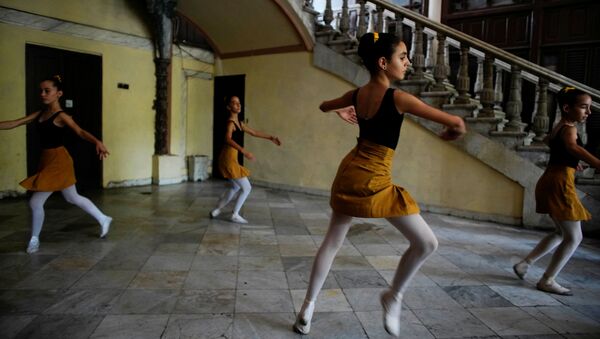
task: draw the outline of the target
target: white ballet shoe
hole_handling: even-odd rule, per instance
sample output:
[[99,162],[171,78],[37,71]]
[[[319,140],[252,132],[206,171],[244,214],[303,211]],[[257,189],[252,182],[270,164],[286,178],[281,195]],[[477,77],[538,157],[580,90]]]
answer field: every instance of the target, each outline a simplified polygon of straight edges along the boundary
[[296,321],[293,327],[294,331],[297,333],[305,335],[309,333],[310,331],[312,316],[314,311],[315,305],[315,301],[309,301],[305,300],[301,309],[297,316]]
[[248,222],[247,220],[242,217],[238,214],[232,214],[231,218],[229,219],[233,222],[243,224],[247,224]]
[[519,279],[524,280],[524,278],[529,268],[530,264],[523,260],[513,266],[513,270]]
[[112,218],[107,216],[101,225],[101,231],[100,238],[104,239],[108,233],[110,228],[110,226],[113,220]]
[[542,277],[542,279],[537,283],[536,287],[538,290],[559,295],[572,296],[573,294],[571,290],[562,286],[556,282],[553,278]]
[[220,216],[221,210],[219,208],[215,208],[215,209],[211,211],[209,215],[210,215],[211,218],[216,218],[219,214]]
[[40,243],[38,237],[32,237],[28,245],[26,252],[29,254],[35,253],[38,252]]
[[397,298],[392,291],[388,291],[381,294],[380,301],[382,305],[384,312],[383,318],[385,330],[391,335],[395,337],[399,337],[400,333],[400,329],[401,309],[402,300]]

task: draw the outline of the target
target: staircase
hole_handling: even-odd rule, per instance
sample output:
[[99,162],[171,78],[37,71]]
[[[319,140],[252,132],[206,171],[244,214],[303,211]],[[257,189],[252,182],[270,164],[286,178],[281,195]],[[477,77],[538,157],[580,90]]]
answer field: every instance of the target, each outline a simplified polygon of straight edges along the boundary
[[[343,0],[342,9],[337,11],[338,23],[332,26],[335,11],[331,7],[331,0],[327,1],[322,15],[312,7],[312,1],[305,1],[303,17],[304,22],[311,22],[316,42],[313,52],[314,66],[332,73],[359,87],[369,80],[369,74],[360,64],[360,59],[357,55],[358,38],[369,31],[392,32],[401,37],[409,46],[412,68],[409,78],[393,85],[417,96],[424,101],[449,113],[463,117],[468,126],[469,134],[455,144],[466,152],[520,184],[524,187],[523,226],[530,227],[553,224],[548,218],[535,213],[534,190],[537,181],[548,161],[549,149],[542,141],[551,129],[551,120],[560,120],[560,111],[554,109],[552,96],[564,86],[574,86],[592,95],[593,110],[597,115],[600,111],[600,91],[553,72],[407,9],[379,0],[358,0],[359,9],[358,22],[355,29],[351,30],[348,0]],[[600,216],[600,175],[589,169],[577,178],[580,198],[594,216]],[[523,80],[535,84],[536,93],[532,123],[522,121],[522,88]],[[452,75],[449,60],[450,52],[459,55],[459,65],[457,73]],[[593,220],[583,225],[587,233],[600,231],[600,220]],[[436,132],[439,126],[409,115],[424,127]],[[508,81],[510,89],[505,93],[504,81]],[[585,130],[579,130],[585,143]],[[470,81],[472,73],[476,74],[475,81]],[[471,64],[477,64],[475,72]]]

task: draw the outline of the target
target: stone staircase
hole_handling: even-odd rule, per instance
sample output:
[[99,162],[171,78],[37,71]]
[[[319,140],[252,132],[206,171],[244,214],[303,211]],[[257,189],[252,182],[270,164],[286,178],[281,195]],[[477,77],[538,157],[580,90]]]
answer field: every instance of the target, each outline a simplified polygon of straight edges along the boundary
[[[542,141],[550,127],[550,115],[555,116],[549,96],[565,85],[575,86],[591,94],[594,101],[593,111],[600,112],[600,92],[510,54],[410,11],[379,0],[360,1],[361,18],[369,3],[378,15],[369,17],[376,22],[372,25],[359,20],[356,36],[372,31],[385,32],[390,31],[402,36],[404,41],[411,41],[410,53],[413,66],[407,80],[397,82],[394,86],[417,96],[429,104],[452,114],[463,117],[470,131],[465,138],[457,143],[463,150],[522,185],[525,189],[523,212],[523,225],[533,227],[543,225],[551,225],[551,221],[535,213],[533,189],[549,158],[549,149]],[[312,17],[315,40],[313,63],[317,67],[332,73],[358,86],[365,84],[369,78],[369,74],[360,64],[360,59],[357,55],[357,39],[349,32],[347,0],[344,0],[338,27],[332,27],[331,1],[327,0],[322,22],[316,22],[320,15],[306,3],[306,13]],[[600,216],[600,175],[589,170],[577,179],[580,197],[592,214]],[[536,83],[536,93],[533,123],[529,124],[521,121],[522,106],[521,91],[523,80]],[[448,52],[451,46],[460,49],[460,66],[454,85],[449,80]],[[478,58],[477,77],[473,87],[469,76],[469,59]],[[594,220],[583,226],[589,233],[600,229],[600,222]],[[503,93],[503,72],[510,75],[510,93]],[[430,42],[426,51],[423,44],[424,36],[429,42],[436,35],[439,43],[435,52]],[[435,131],[438,126],[409,115],[426,128]]]

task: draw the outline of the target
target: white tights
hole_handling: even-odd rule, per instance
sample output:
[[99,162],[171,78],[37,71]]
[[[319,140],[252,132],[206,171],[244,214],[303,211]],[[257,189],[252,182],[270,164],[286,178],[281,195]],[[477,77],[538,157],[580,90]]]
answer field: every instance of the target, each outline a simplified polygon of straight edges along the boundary
[[[386,218],[389,222],[397,228],[410,242],[410,246],[404,253],[398,265],[391,287],[391,291],[401,298],[411,279],[423,264],[426,258],[437,249],[438,241],[428,225],[418,213],[406,216]],[[342,245],[349,229],[352,217],[333,212],[327,233],[318,251],[314,261],[305,301],[315,301],[324,283],[337,252]]]
[[[75,185],[71,185],[61,191],[62,194],[66,201],[79,207],[92,216],[100,223],[101,223],[108,217],[100,211],[90,200],[78,194]],[[42,227],[45,215],[44,208],[44,204],[53,192],[34,192],[29,202],[29,204],[32,214],[32,237],[39,237]]]
[[236,179],[229,179],[231,183],[231,187],[222,195],[217,205],[217,209],[221,209],[227,205],[234,197],[236,193],[240,192],[234,207],[233,212],[234,215],[238,215],[246,199],[250,193],[252,187],[247,177],[243,177]]
[[582,240],[581,221],[560,221],[553,219],[556,226],[556,230],[542,239],[538,244],[526,257],[525,261],[532,264],[554,249],[556,249],[546,270],[545,275],[548,279],[556,277],[571,257]]

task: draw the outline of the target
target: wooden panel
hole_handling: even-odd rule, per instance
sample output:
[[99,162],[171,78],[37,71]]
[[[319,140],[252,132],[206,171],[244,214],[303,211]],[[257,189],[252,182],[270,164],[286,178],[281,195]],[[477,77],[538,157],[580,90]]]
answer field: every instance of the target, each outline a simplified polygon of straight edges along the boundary
[[503,16],[501,17],[493,17],[488,19],[485,23],[487,28],[486,33],[486,41],[499,47],[506,46],[508,42],[507,39],[507,30],[508,18]]
[[585,39],[588,34],[586,31],[587,23],[590,18],[588,17],[589,13],[588,13],[585,8],[571,8],[567,9],[569,14],[568,16],[569,20],[568,29],[568,34],[569,38],[574,39]]
[[580,82],[585,82],[586,78],[586,71],[589,52],[589,49],[581,48],[575,49],[569,49],[565,50],[563,55],[562,62],[562,73],[566,76]]
[[508,45],[528,45],[530,42],[530,13],[525,13],[523,14],[517,14],[508,18],[508,25],[507,23],[508,31]]
[[463,32],[481,40],[485,40],[484,37],[484,21],[482,20],[476,20],[474,21],[468,21],[463,23]]
[[560,17],[560,11],[556,9],[552,9],[546,11],[543,15],[542,39],[542,43],[549,43],[556,42],[560,41],[560,28],[558,24]]

